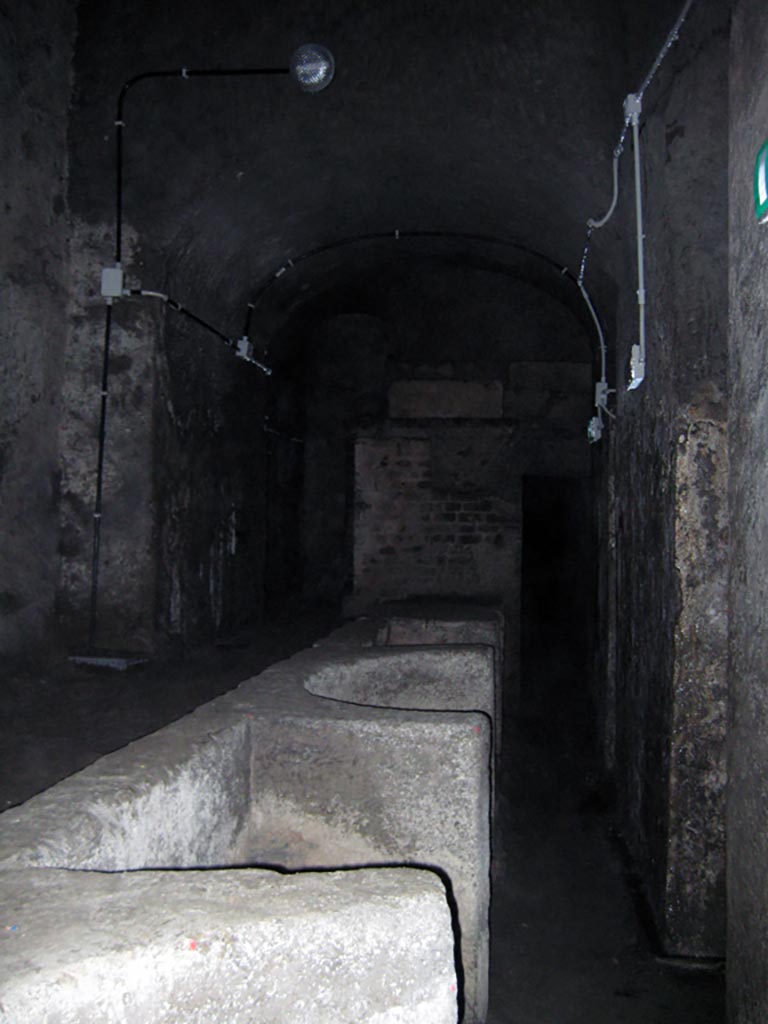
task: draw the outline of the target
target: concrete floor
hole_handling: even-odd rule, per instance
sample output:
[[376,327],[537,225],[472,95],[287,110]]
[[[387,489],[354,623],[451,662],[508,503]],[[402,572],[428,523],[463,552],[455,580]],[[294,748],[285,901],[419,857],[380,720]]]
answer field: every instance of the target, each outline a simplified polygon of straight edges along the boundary
[[[725,1018],[722,970],[671,965],[654,955],[652,939],[642,922],[605,802],[598,791],[595,763],[575,705],[558,702],[559,714],[545,718],[533,707],[506,723],[505,764],[501,774],[493,869],[490,1024],[720,1024]],[[334,624],[332,617],[315,614],[241,638],[241,645],[207,649],[182,659],[125,673],[85,670],[68,665],[56,667],[44,677],[19,674],[5,680],[0,696],[0,809],[12,806],[132,739],[156,729],[327,632]]]

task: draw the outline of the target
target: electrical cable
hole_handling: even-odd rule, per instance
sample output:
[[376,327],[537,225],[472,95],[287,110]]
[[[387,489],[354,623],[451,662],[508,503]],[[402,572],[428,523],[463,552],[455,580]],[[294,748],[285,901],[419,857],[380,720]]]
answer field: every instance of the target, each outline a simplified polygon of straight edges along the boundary
[[[618,164],[623,153],[626,137],[631,121],[629,117],[625,116],[619,139],[613,153],[613,196],[609,209],[603,217],[595,219],[590,218],[587,222],[588,231],[579,274],[579,280],[583,281],[589,254],[592,231],[603,227],[611,218],[616,208],[619,192]],[[678,39],[680,30],[687,17],[694,0],[686,0],[680,13],[656,57],[639,90],[635,93],[641,104],[645,93],[653,80],[671,48]]]
[[552,258],[524,244],[488,235],[474,233],[431,230],[404,230],[396,229],[395,231],[362,233],[358,235],[344,237],[329,243],[322,244],[288,260],[268,276],[256,290],[253,301],[253,306],[258,306],[264,294],[290,269],[306,260],[349,245],[367,241],[394,240],[421,238],[439,238],[482,242],[510,247],[544,261],[562,273],[564,269],[562,265]]
[[646,303],[644,253],[644,237],[639,119],[639,111],[632,116],[634,160],[636,229],[637,263],[637,278],[638,282],[637,293],[639,329],[638,345],[632,345],[631,360],[631,376],[628,388],[633,391],[640,386],[645,378],[646,364]]
[[[118,96],[115,121],[115,267],[118,278],[122,279],[123,194],[125,102],[130,89],[141,81],[152,79],[207,77],[237,77],[290,75],[290,68],[182,69],[148,71],[128,79],[123,85]],[[100,566],[100,548],[107,414],[107,403],[113,298],[121,291],[107,295],[102,365],[101,401],[99,422],[95,498],[94,502],[90,600],[89,605],[89,649],[94,650],[98,615],[98,601]],[[230,345],[232,340],[176,303],[178,310],[219,336]],[[239,355],[254,363],[267,374],[271,374],[271,370],[245,352],[235,343]],[[159,292],[147,292],[172,304],[171,300]]]
[[[591,249],[593,232],[605,226],[614,214],[619,199],[619,165],[629,127],[633,128],[634,174],[637,245],[638,279],[637,298],[638,302],[639,336],[638,344],[632,346],[631,359],[631,376],[628,389],[633,390],[640,386],[645,378],[646,348],[646,303],[644,261],[644,246],[639,119],[644,94],[652,82],[673,45],[678,39],[681,28],[687,17],[694,0],[686,0],[682,8],[640,87],[636,93],[628,95],[625,101],[624,121],[617,145],[614,149],[612,167],[613,189],[612,200],[607,211],[601,218],[588,218],[586,235],[577,279],[579,286],[583,285]],[[597,395],[607,395],[607,383],[604,368]],[[598,415],[600,421],[600,403],[596,400]],[[604,411],[609,412],[606,405]]]
[[109,299],[106,307],[101,384],[101,392],[96,483],[96,491],[94,503],[93,521],[91,583],[89,607],[89,649],[94,649],[97,623],[97,606],[100,562],[100,547],[106,428],[112,310],[112,303]]
[[228,69],[194,69],[182,68],[147,72],[129,78],[121,88],[118,99],[114,124],[116,129],[116,216],[115,261],[117,265],[121,265],[122,253],[123,186],[124,146],[123,138],[125,101],[131,88],[143,81],[154,79],[180,78],[185,80],[196,77],[248,77],[257,76],[290,75],[290,68]]
[[666,56],[671,48],[678,39],[680,30],[686,19],[694,0],[686,0],[682,10],[642,84],[636,95],[642,100],[647,89],[653,80]]
[[434,230],[396,230],[386,232],[371,232],[343,238],[317,246],[288,260],[266,277],[262,284],[257,286],[251,304],[251,311],[259,305],[267,292],[280,280],[287,271],[306,261],[350,245],[371,241],[413,239],[442,239],[477,242],[511,248],[526,255],[531,256],[546,264],[577,287],[596,327],[604,375],[607,355],[604,330],[594,305],[583,283],[565,266],[550,256],[523,243],[484,234],[464,232],[453,232]]
[[161,300],[172,309],[220,339],[228,347],[235,349],[238,357],[256,366],[268,376],[272,376],[272,369],[253,357],[247,333],[239,340],[233,339],[174,299],[162,292],[140,288],[126,289],[123,294],[127,296],[140,297],[154,297]]

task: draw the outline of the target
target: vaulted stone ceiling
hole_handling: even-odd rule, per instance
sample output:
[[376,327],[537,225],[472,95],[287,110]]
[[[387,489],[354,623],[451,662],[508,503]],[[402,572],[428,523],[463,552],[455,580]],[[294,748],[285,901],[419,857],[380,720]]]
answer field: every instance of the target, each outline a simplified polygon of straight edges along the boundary
[[[575,3],[570,0],[455,0],[451,3],[361,2],[202,3],[157,4],[144,0],[121,5],[88,0],[80,5],[71,189],[72,210],[89,222],[105,226],[106,263],[114,217],[114,116],[118,91],[129,77],[153,69],[285,66],[294,48],[308,40],[325,43],[334,53],[338,68],[333,86],[319,95],[303,95],[289,78],[144,81],[130,90],[125,107],[125,227],[139,248],[128,272],[148,288],[172,288],[181,301],[202,300],[208,315],[239,320],[247,302],[280,266],[310,250],[345,238],[401,232],[436,232],[453,237],[449,257],[504,266],[562,291],[551,268],[524,257],[527,247],[577,271],[587,218],[602,213],[610,200],[611,156],[621,124],[623,96],[637,85],[678,11],[662,3],[644,4],[641,13],[610,0]],[[369,274],[383,274],[399,256],[391,244],[339,247],[330,258],[306,261],[285,288],[272,290],[284,308],[356,274],[363,262]],[[610,273],[597,250],[590,268],[590,285],[603,300],[610,295]],[[469,235],[511,240],[522,250],[471,239]],[[445,241],[435,239],[435,252],[444,253]],[[419,240],[420,251],[431,249],[429,239]]]

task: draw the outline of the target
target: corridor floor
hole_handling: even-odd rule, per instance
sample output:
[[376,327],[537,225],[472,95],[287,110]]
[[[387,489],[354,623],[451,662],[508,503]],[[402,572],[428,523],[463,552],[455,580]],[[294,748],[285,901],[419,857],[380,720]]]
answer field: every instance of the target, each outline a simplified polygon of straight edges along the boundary
[[490,1024],[721,1024],[725,1020],[723,964],[674,964],[656,955],[641,900],[636,898],[599,784],[588,741],[562,704],[546,717],[518,718],[507,725],[494,846],[491,939]]
[[[488,1024],[722,1024],[725,1015],[722,971],[670,966],[655,956],[650,939],[638,918],[617,844],[611,837],[610,818],[597,794],[596,774],[585,747],[567,721],[531,717],[508,722],[494,846],[491,952],[491,1000]],[[329,631],[334,624],[332,617],[314,613],[284,626],[277,625],[232,645],[200,651],[184,659],[123,673],[88,670],[68,665],[55,667],[44,677],[17,674],[5,679],[0,691],[0,809],[21,802],[111,750],[164,725]]]

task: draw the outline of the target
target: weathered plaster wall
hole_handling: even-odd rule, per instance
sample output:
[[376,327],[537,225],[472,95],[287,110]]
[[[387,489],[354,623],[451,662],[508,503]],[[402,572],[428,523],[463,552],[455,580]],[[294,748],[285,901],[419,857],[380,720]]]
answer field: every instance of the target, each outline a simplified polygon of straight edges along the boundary
[[[677,46],[646,95],[642,120],[648,319],[647,379],[638,391],[627,393],[622,386],[630,345],[637,337],[633,248],[627,244],[626,285],[619,312],[617,420],[611,438],[612,493],[604,495],[604,535],[616,561],[602,576],[607,604],[615,587],[615,680],[607,680],[604,691],[616,699],[603,724],[605,738],[616,743],[607,760],[614,763],[624,835],[642,877],[665,949],[683,955],[719,955],[724,949],[724,765],[727,610],[725,596],[727,536],[725,423],[726,419],[726,152],[728,11],[715,1],[696,5]],[[624,165],[624,215],[629,239],[634,236],[631,175],[632,150],[628,144]]]
[[752,193],[752,173],[757,152],[768,134],[768,82],[764,73],[768,41],[768,11],[760,3],[743,1],[733,4],[730,99],[730,343],[731,417],[729,433],[731,471],[730,488],[731,545],[730,588],[731,627],[729,684],[728,895],[728,982],[729,1020],[736,1024],[755,1024],[768,1018],[768,834],[765,827],[768,802],[768,635],[764,624],[768,583],[768,394],[765,386],[768,351],[765,324],[768,307],[768,229],[756,223]]
[[0,573],[0,649],[4,654],[37,655],[51,625],[56,578],[57,506],[59,490],[57,425],[61,407],[61,382],[67,319],[67,294],[69,273],[66,139],[72,80],[71,66],[76,27],[75,0],[35,1],[4,6],[0,11],[0,45],[4,54],[0,75],[3,116],[0,125],[0,161],[4,169],[0,184],[0,275],[4,284],[0,311]]
[[679,583],[680,604],[674,632],[675,656],[671,734],[668,861],[665,894],[665,939],[670,948],[695,955],[723,955],[725,950],[726,748],[728,616],[727,603],[728,554],[728,467],[726,426],[721,405],[709,406],[706,401],[698,406],[687,406],[677,418],[678,441],[675,504],[675,573]]

